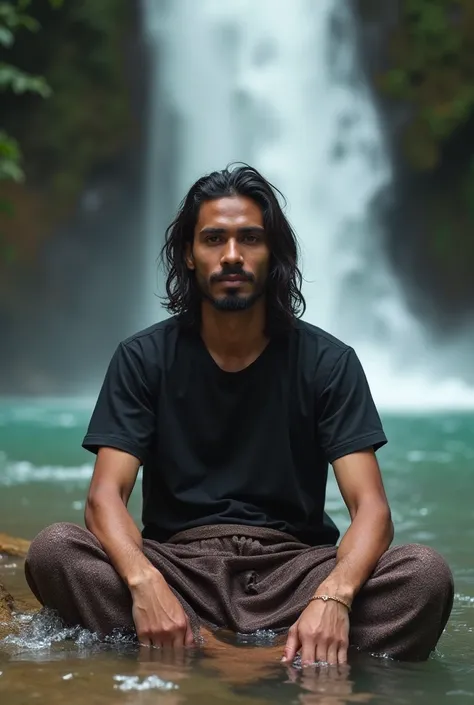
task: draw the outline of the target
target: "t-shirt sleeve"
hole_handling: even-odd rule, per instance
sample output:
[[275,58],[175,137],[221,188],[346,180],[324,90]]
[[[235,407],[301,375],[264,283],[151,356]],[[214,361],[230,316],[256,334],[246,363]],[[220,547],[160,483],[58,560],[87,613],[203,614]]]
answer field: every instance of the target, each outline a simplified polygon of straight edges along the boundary
[[113,447],[135,456],[144,464],[150,450],[156,426],[154,407],[150,384],[146,376],[140,348],[134,348],[122,342],[116,350],[108,367],[82,446],[93,453],[97,453],[100,447]]
[[388,442],[362,366],[354,350],[349,348],[340,356],[332,369],[316,402],[318,413],[317,433],[320,444],[330,463],[345,455],[371,447],[377,450]]

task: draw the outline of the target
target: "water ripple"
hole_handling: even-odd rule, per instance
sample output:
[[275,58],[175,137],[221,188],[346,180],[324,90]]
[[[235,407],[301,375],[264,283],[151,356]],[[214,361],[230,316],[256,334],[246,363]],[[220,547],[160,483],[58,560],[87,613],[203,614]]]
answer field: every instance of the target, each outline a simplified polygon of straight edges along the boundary
[[455,601],[459,603],[470,605],[474,606],[474,597],[469,596],[456,593],[454,596]]
[[0,453],[0,486],[11,486],[42,482],[50,482],[54,483],[67,481],[71,482],[76,481],[89,481],[92,475],[93,468],[92,465],[86,464],[77,467],[57,466],[42,466],[38,467],[27,461],[13,462],[6,462],[5,455]]

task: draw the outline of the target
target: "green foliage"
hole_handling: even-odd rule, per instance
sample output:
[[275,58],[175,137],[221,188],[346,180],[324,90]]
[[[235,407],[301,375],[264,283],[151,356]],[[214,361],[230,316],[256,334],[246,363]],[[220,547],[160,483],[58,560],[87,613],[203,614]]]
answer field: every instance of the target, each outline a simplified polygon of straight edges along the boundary
[[[124,79],[123,60],[123,37],[128,28],[130,6],[127,0],[83,0],[65,3],[60,0],[45,0],[33,3],[28,0],[0,1],[0,90],[7,99],[0,126],[0,179],[19,182],[25,181],[24,168],[34,192],[39,193],[51,221],[63,216],[71,206],[92,170],[115,156],[129,137],[130,119],[128,95]],[[0,216],[4,219],[11,206],[0,199]],[[31,67],[48,79],[29,73]],[[4,260],[0,235],[0,260]],[[53,11],[61,5],[61,13]]]
[[405,101],[411,105],[413,118],[405,133],[404,146],[406,156],[411,166],[422,170],[435,168],[438,163],[444,142],[449,139],[453,132],[468,120],[474,111],[474,0],[400,0],[400,21],[391,38],[389,52],[391,68],[379,77],[379,84],[385,93],[395,99]]
[[28,74],[14,66],[4,63],[0,63],[0,91],[4,91],[10,89],[17,94],[22,94],[26,92],[33,92],[45,98],[51,96],[51,90],[44,78]]
[[24,175],[20,165],[21,158],[21,154],[19,146],[16,140],[8,136],[5,132],[0,130],[0,179],[9,179],[18,182],[23,181]]
[[10,46],[14,42],[15,32],[21,28],[25,28],[31,31],[37,31],[40,27],[38,22],[32,17],[24,12],[30,4],[30,0],[16,0],[16,2],[0,2],[0,22],[3,27],[3,34],[7,37],[6,46]]
[[[39,22],[27,12],[31,0],[15,0],[8,2],[0,1],[0,47],[11,50],[21,30],[36,32],[41,28]],[[31,74],[10,63],[0,62],[0,93],[10,91],[17,95],[32,93],[47,99],[51,94],[51,90],[45,79],[41,76]],[[22,182],[25,177],[23,169],[23,157],[18,141],[12,137],[0,126],[0,181]],[[5,235],[0,231],[0,255],[5,263],[12,263],[15,258],[15,251],[11,243],[5,242]],[[13,217],[13,205],[6,199],[0,196],[0,214],[9,218]],[[62,0],[50,0],[51,6],[58,7],[62,6]]]
[[93,168],[114,156],[127,139],[130,123],[128,95],[123,76],[123,37],[127,24],[127,3],[123,0],[84,0],[66,6],[62,15],[64,22],[60,35],[50,37],[55,43],[55,54],[47,70],[48,80],[54,91],[53,97],[36,113],[35,134],[41,134],[41,145],[31,139],[26,142],[33,160],[46,164],[51,190],[55,200],[64,204],[72,202],[83,186],[85,180]]
[[[16,0],[16,2],[0,2],[0,45],[7,49],[13,47],[17,34],[22,28],[32,32],[38,31],[40,27],[39,23],[31,16],[25,12],[30,4],[30,0]],[[0,62],[0,93],[11,89],[15,94],[34,93],[45,98],[52,93],[44,78],[30,74],[9,63]],[[22,166],[22,155],[18,142],[7,134],[4,130],[0,129],[0,180],[5,179],[21,182],[24,177]],[[58,0],[54,3],[58,5]]]

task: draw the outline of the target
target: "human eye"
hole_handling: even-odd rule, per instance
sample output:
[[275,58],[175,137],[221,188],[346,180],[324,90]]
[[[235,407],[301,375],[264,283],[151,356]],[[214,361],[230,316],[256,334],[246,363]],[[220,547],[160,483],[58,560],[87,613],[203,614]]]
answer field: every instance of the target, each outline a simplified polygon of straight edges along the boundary
[[206,242],[209,244],[218,244],[221,242],[222,238],[221,236],[217,234],[212,234],[214,235],[208,235],[206,238]]
[[247,244],[253,245],[258,243],[261,242],[262,238],[260,234],[252,233],[246,233],[243,237],[243,241]]

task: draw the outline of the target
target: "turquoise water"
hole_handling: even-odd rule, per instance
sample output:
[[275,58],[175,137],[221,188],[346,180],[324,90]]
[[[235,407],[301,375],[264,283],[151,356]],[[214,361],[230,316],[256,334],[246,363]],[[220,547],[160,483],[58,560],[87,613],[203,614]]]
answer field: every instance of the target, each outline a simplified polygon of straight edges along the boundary
[[[158,652],[138,652],[127,644],[98,645],[89,634],[75,633],[65,642],[59,629],[50,623],[25,624],[21,638],[0,643],[0,701],[15,705],[31,701],[81,702],[85,696],[92,703],[218,703],[222,702],[265,703],[337,704],[354,702],[389,703],[474,703],[474,418],[472,414],[383,416],[390,443],[378,453],[396,527],[395,543],[420,542],[433,546],[446,557],[455,575],[456,595],[452,617],[434,655],[424,664],[399,664],[388,660],[357,655],[346,670],[284,668],[279,662],[280,646],[268,647],[272,635],[259,635],[253,645],[228,635],[187,655],[184,661]],[[43,400],[33,401],[4,400],[0,402],[0,531],[31,539],[42,527],[54,521],[83,522],[84,499],[92,469],[92,457],[79,447],[90,413],[92,402]],[[21,562],[5,558],[0,559],[0,581],[20,595],[26,594]],[[332,477],[328,489],[327,510],[343,531],[348,526],[348,516]],[[140,514],[140,484],[133,492],[130,508],[138,523]]]

